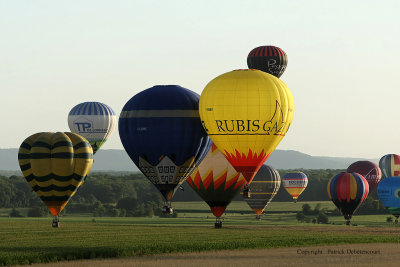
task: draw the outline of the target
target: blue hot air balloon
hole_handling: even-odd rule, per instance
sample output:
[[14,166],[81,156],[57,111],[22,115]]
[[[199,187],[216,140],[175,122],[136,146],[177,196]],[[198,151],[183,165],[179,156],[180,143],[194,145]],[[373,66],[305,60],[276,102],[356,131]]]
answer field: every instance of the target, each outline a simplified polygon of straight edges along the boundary
[[210,148],[211,142],[201,123],[198,109],[199,95],[185,88],[175,85],[158,85],[140,92],[131,98],[124,106],[119,119],[119,132],[122,143],[126,151],[132,160],[141,171],[163,195],[166,201],[163,212],[172,213],[170,202],[176,190],[200,163]]
[[400,215],[400,178],[398,177],[389,177],[384,179],[379,182],[377,191],[378,195],[379,198],[382,203],[389,211],[392,215],[396,217],[396,218],[395,222],[398,223],[398,219]]

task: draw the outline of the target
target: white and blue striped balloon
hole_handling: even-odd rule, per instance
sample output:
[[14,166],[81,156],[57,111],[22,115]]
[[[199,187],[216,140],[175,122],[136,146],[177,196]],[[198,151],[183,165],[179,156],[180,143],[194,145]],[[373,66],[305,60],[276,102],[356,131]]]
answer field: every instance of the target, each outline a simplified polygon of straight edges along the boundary
[[116,115],[113,109],[107,105],[99,102],[85,102],[77,105],[70,110],[68,117],[68,124],[71,131],[75,133],[79,134],[87,139],[91,144],[93,148],[94,154],[110,136],[116,125]]

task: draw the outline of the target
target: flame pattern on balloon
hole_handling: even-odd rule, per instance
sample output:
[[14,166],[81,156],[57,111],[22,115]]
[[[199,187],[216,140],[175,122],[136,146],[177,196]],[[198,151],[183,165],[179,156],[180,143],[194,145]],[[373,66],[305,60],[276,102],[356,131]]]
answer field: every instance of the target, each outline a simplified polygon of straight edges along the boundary
[[223,214],[226,208],[232,200],[240,191],[243,187],[245,183],[244,177],[234,169],[221,152],[217,148],[213,143],[211,148],[201,163],[187,179],[186,181],[195,192],[209,205],[212,212],[217,218]]
[[274,76],[258,70],[236,70],[221,75],[210,81],[201,94],[199,106],[199,110],[203,125],[209,136],[237,171],[242,173],[248,183],[250,183],[257,171],[275,149],[287,132],[292,121],[294,110],[294,102],[291,92],[283,82]]

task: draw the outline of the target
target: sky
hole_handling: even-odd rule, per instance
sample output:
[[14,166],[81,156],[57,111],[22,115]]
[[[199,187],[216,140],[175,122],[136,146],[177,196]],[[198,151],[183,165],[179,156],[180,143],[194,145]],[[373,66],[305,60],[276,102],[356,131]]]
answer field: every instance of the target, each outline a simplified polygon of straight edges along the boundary
[[[277,149],[298,151],[315,156],[332,156],[366,158],[379,158],[388,153],[400,153],[400,124],[397,120],[400,102],[400,81],[399,76],[400,44],[400,1],[300,1],[233,1],[209,0],[195,1],[122,1],[88,0],[84,1],[0,0],[0,111],[2,115],[0,148],[18,148],[24,139],[34,133],[44,131],[69,131],[67,117],[70,109],[80,102],[99,101],[111,106],[119,115],[125,103],[138,92],[159,84],[178,84],[200,94],[210,80],[231,70],[247,68],[246,59],[252,49],[261,45],[276,45],[288,54],[288,66],[281,78],[289,87],[294,97],[295,111],[292,126]],[[117,128],[101,149],[123,149]]]

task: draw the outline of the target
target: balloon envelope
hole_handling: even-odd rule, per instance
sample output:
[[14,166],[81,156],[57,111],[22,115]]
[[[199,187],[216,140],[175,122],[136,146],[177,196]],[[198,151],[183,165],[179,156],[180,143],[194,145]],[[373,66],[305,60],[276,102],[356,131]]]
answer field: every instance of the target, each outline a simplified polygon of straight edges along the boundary
[[216,217],[220,217],[224,212],[226,208],[232,200],[240,191],[246,183],[244,177],[234,169],[221,152],[217,148],[214,144],[200,164],[186,180],[190,186],[210,207],[212,212]]
[[368,181],[369,187],[369,192],[370,192],[375,189],[381,179],[382,173],[379,167],[374,163],[370,161],[358,161],[353,163],[347,168],[347,172],[355,172],[360,174]]
[[84,183],[84,179],[88,174],[93,163],[93,151],[89,142],[78,134],[66,132],[65,133],[59,132],[55,133],[45,132],[32,135],[23,141],[19,149],[18,155],[18,159],[21,170],[28,183],[46,205],[53,216],[58,215],[63,209],[70,199],[76,192],[79,187]]
[[268,204],[274,197],[277,193],[280,187],[281,181],[280,176],[278,171],[270,166],[266,165],[262,165],[252,181],[249,186],[251,193],[250,197],[244,199],[253,211],[258,215],[262,213]]
[[68,117],[68,124],[71,131],[78,134],[82,136],[88,140],[92,146],[94,153],[101,147],[111,134],[115,128],[116,122],[116,115],[113,109],[107,105],[99,102],[85,102],[77,105],[70,110]]
[[281,80],[271,75],[258,70],[236,70],[221,75],[209,82],[201,94],[199,110],[203,125],[210,137],[236,170],[242,173],[248,183],[250,183],[257,171],[277,146],[285,135],[293,118],[294,104],[291,92]]
[[257,69],[266,72],[275,76],[279,78],[282,75],[286,68],[288,60],[285,52],[281,48],[274,46],[259,46],[261,47],[254,48],[249,54],[247,58],[247,64],[250,69]]
[[294,200],[297,200],[300,194],[304,191],[308,184],[308,179],[306,175],[302,172],[290,172],[285,174],[282,180],[284,188],[285,188],[287,192],[291,195]]
[[167,201],[171,200],[177,187],[184,181],[203,159],[211,145],[210,141],[201,124],[199,117],[198,107],[199,95],[185,88],[174,85],[167,86],[155,86],[145,90],[132,97],[124,106],[119,119],[119,132],[122,143],[129,156],[136,165],[161,193]]
[[352,216],[355,211],[363,201],[367,198],[369,190],[369,186],[367,180],[361,175],[357,173],[350,173],[342,172],[334,177],[328,182],[327,189],[329,197],[332,201],[342,213],[346,220],[350,220]]
[[391,214],[397,217],[400,216],[400,178],[398,177],[388,177],[379,182],[377,190],[378,196],[383,205],[388,209]]
[[391,177],[400,176],[400,155],[392,154],[387,154],[381,158],[379,162],[379,166],[385,178],[386,177]]

